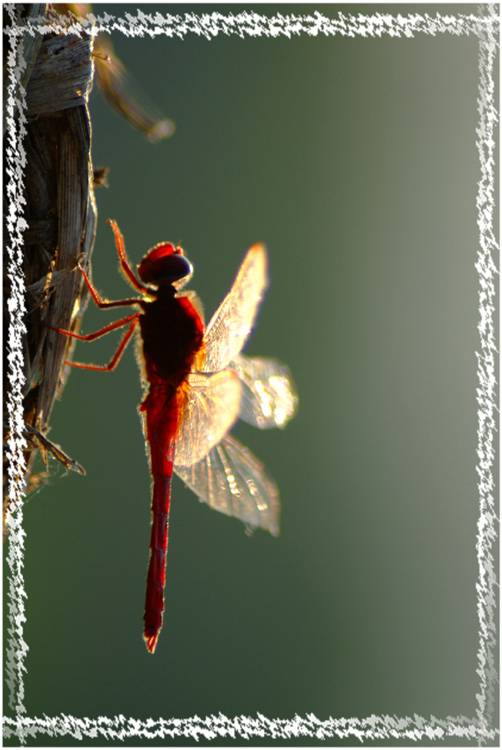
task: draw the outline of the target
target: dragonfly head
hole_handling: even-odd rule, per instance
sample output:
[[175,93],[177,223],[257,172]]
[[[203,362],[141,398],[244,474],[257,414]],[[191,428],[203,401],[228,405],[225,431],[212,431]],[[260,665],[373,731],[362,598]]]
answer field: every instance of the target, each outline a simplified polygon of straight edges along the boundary
[[192,265],[184,255],[182,248],[169,243],[159,243],[150,250],[143,258],[141,262],[138,266],[138,274],[142,282],[159,286],[172,286],[176,289],[181,289],[191,278],[193,271]]

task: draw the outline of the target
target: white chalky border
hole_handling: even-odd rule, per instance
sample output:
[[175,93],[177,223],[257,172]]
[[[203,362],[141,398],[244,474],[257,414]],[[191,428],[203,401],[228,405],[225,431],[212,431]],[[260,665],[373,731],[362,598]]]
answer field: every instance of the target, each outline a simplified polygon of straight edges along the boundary
[[[497,572],[493,554],[497,540],[498,524],[493,471],[495,464],[494,435],[497,415],[495,317],[498,244],[494,233],[495,151],[499,113],[496,108],[495,65],[499,63],[499,5],[479,5],[478,15],[405,15],[407,5],[395,5],[395,15],[376,14],[368,16],[337,13],[333,20],[314,10],[309,16],[276,15],[268,17],[254,13],[194,15],[145,14],[140,10],[121,10],[123,17],[91,15],[68,28],[69,33],[113,31],[129,36],[160,35],[183,38],[192,33],[211,39],[221,35],[280,37],[301,35],[414,37],[419,34],[476,34],[479,40],[478,121],[476,139],[480,165],[477,199],[479,246],[476,265],[479,281],[479,334],[477,403],[478,423],[477,468],[480,509],[476,544],[479,573],[477,584],[477,606],[479,625],[477,712],[473,717],[370,716],[365,718],[330,718],[322,720],[311,714],[285,719],[270,719],[258,713],[255,717],[197,716],[186,719],[164,718],[141,720],[120,715],[114,717],[80,718],[67,715],[27,717],[24,702],[25,659],[28,648],[23,636],[25,620],[23,562],[25,535],[22,524],[24,487],[18,480],[23,474],[24,450],[22,397],[23,373],[22,335],[25,329],[25,284],[22,271],[24,216],[22,189],[26,155],[22,144],[26,131],[24,91],[18,82],[25,64],[18,47],[24,28],[15,27],[13,5],[6,5],[9,24],[4,27],[4,43],[8,50],[8,70],[6,106],[8,131],[5,159],[6,169],[8,278],[13,285],[7,302],[12,321],[5,344],[8,350],[7,364],[10,389],[7,398],[10,426],[8,449],[10,493],[16,504],[10,516],[7,561],[10,571],[8,601],[10,625],[6,633],[6,685],[11,716],[3,718],[4,739],[16,737],[22,745],[40,735],[78,739],[93,738],[104,743],[135,737],[139,742],[159,738],[171,741],[180,736],[206,742],[220,738],[284,740],[305,737],[318,739],[349,738],[360,741],[439,741],[454,738],[481,744],[496,745],[499,732],[493,721],[498,694],[497,651]],[[53,27],[33,23],[30,34],[51,32]]]

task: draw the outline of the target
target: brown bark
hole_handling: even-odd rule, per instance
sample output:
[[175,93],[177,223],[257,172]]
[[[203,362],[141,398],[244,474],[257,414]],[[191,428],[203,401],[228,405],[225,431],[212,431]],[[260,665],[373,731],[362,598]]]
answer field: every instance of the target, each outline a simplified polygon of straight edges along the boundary
[[[47,438],[54,401],[61,396],[69,368],[63,364],[70,356],[75,341],[46,328],[45,324],[74,331],[78,330],[89,295],[76,265],[89,266],[96,230],[96,207],[94,199],[91,154],[91,127],[87,103],[93,80],[92,39],[89,34],[36,33],[32,36],[26,29],[17,42],[17,68],[23,69],[22,58],[26,64],[20,83],[26,86],[26,133],[23,144],[26,154],[24,169],[24,217],[29,227],[24,233],[23,263],[26,309],[24,321],[26,331],[23,335],[24,381],[22,389],[26,447],[24,453],[25,467],[16,472],[4,464],[4,480],[8,479],[3,511],[12,510],[12,499],[19,490],[29,490],[33,461],[38,450],[48,451],[67,468],[83,469]],[[37,17],[62,23],[48,4],[30,6],[16,6],[20,27]],[[12,289],[12,281],[7,278],[4,287],[4,313],[7,327],[15,324],[5,303]],[[14,70],[4,65],[4,86],[8,85]],[[12,429],[8,419],[4,421],[4,440],[10,437]],[[9,129],[4,125],[4,139],[9,139]],[[7,341],[5,371],[9,367]],[[8,221],[4,237],[9,244]],[[22,115],[20,109],[17,113],[16,125]],[[31,478],[31,484],[37,486],[36,478]]]

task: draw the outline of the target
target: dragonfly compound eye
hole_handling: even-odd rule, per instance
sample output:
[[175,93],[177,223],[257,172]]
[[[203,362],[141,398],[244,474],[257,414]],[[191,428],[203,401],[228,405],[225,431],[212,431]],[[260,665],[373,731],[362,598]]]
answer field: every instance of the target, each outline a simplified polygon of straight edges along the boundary
[[183,254],[183,250],[169,243],[161,243],[150,250],[142,260],[138,267],[138,273],[141,280],[145,283],[150,283],[158,285],[172,284],[192,275],[193,269],[191,264]]

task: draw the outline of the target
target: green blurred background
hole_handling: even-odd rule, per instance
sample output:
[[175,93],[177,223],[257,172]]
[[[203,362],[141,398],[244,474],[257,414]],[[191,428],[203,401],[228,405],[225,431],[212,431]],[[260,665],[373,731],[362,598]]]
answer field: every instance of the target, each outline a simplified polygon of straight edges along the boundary
[[[249,539],[240,523],[207,509],[176,478],[173,488],[164,626],[155,655],[148,655],[141,634],[150,522],[150,482],[137,407],[142,395],[132,346],[113,374],[73,371],[53,415],[51,438],[86,467],[87,475],[57,478],[25,506],[28,670],[25,703],[28,715],[179,717],[214,714],[283,717],[314,712],[319,718],[379,715],[473,716],[477,707],[476,528],[476,425],[477,275],[476,183],[480,176],[476,149],[477,39],[445,35],[404,38],[240,38],[132,39],[114,33],[115,51],[150,98],[178,126],[174,137],[154,146],[116,116],[94,90],[91,103],[94,164],[110,167],[109,188],[96,191],[99,219],[93,262],[94,284],[111,300],[131,294],[118,270],[113,235],[105,219],[117,219],[133,263],[160,240],[181,241],[195,268],[193,282],[209,317],[227,292],[246,249],[257,240],[269,247],[271,285],[246,353],[277,357],[290,365],[300,393],[300,412],[285,430],[262,432],[241,424],[234,433],[265,462],[281,489],[282,521],[278,540],[259,530]],[[325,13],[476,13],[476,5],[357,5],[142,6],[143,12],[193,12]],[[106,363],[116,345],[114,334],[96,343],[78,345],[74,359]],[[115,317],[88,305],[83,331],[94,331]],[[135,14],[135,6],[94,5],[94,13]]]

